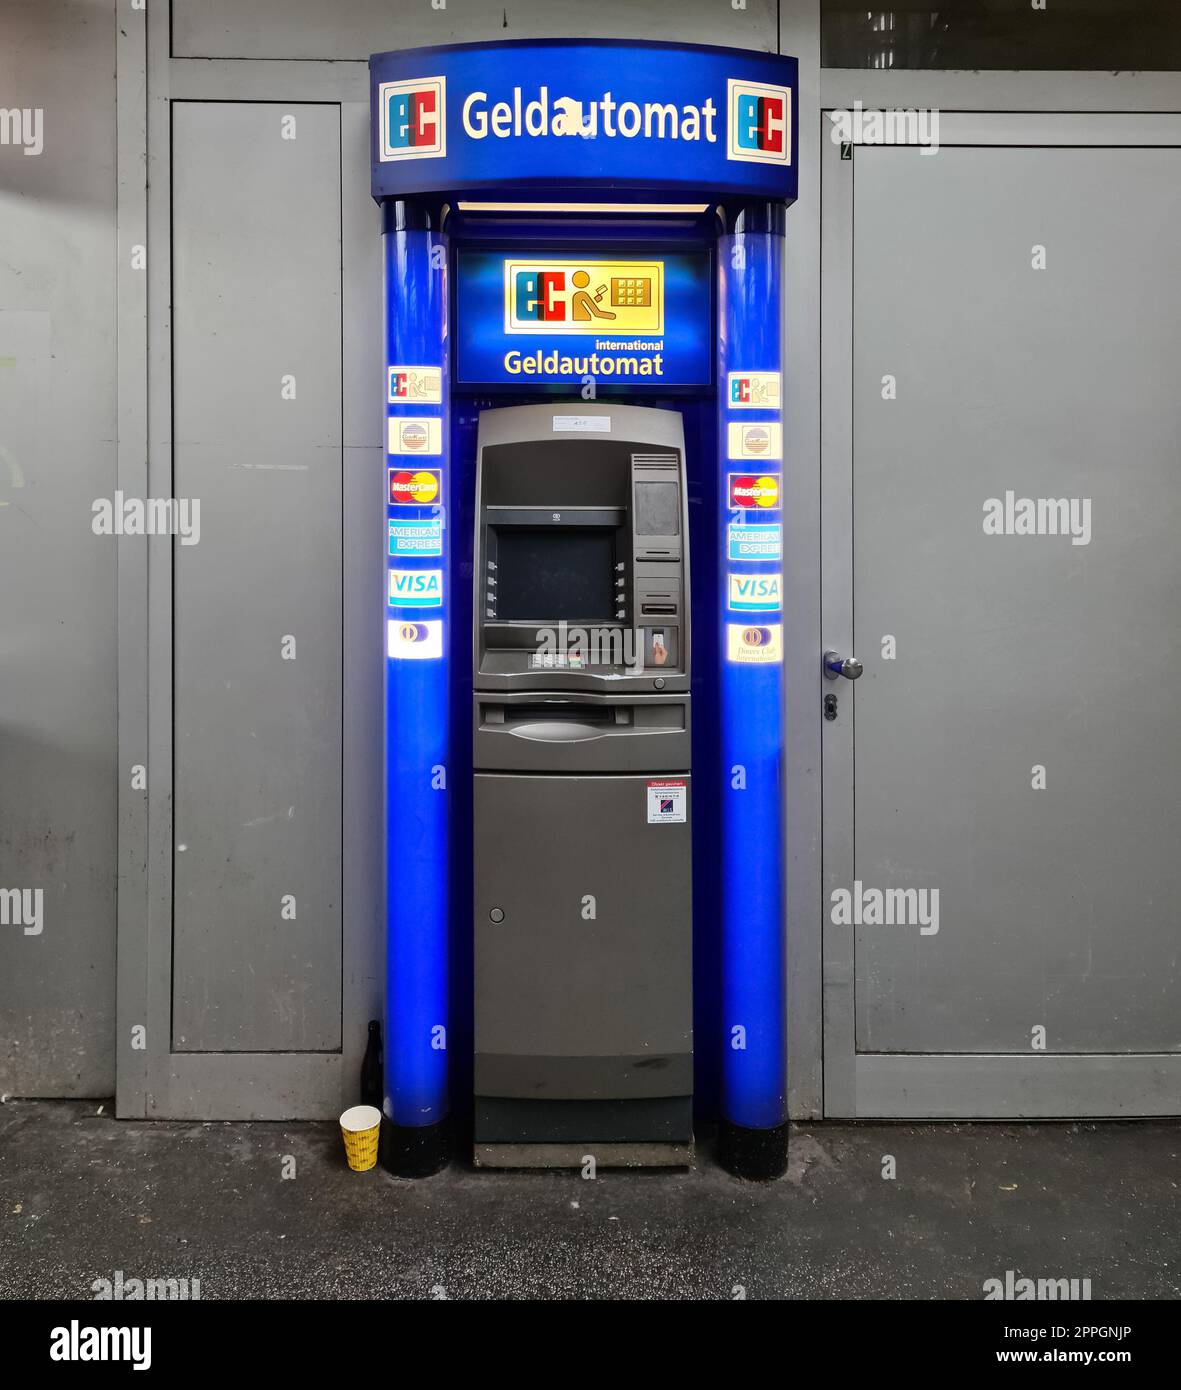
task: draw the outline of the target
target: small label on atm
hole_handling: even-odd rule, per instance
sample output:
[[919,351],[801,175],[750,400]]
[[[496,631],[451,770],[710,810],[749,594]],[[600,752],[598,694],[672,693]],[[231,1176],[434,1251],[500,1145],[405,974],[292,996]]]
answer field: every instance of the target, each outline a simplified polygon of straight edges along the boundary
[[687,787],[684,780],[660,780],[647,782],[647,820],[649,824],[683,824],[687,822]]
[[555,415],[553,419],[553,432],[611,432],[611,420],[609,416],[595,416]]
[[389,556],[441,556],[443,552],[442,521],[437,519],[411,519],[402,521],[388,520]]
[[780,560],[782,556],[781,528],[779,524],[750,524],[730,523],[727,528],[728,546],[728,557],[731,561],[754,560]]

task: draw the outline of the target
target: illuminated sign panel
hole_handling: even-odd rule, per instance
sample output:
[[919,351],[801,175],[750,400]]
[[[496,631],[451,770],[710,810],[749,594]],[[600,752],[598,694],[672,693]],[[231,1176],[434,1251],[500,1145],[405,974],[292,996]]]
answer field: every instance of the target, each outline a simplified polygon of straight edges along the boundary
[[572,261],[568,260],[523,261],[506,259],[504,265],[505,289],[504,329],[511,334],[546,332],[585,334],[622,333],[664,334],[663,262]]
[[510,190],[517,199],[563,191],[591,201],[609,191],[615,201],[636,189],[664,190],[672,201],[707,192],[711,198],[795,199],[797,62],[788,56],[700,45],[586,39],[451,45],[424,49],[404,48],[370,57],[373,196],[400,197],[431,191],[487,196]]
[[534,258],[467,249],[458,258],[457,376],[468,384],[544,384],[581,385],[589,379],[599,386],[639,389],[711,384],[713,369],[711,262],[705,251],[678,251],[629,259],[542,255]]

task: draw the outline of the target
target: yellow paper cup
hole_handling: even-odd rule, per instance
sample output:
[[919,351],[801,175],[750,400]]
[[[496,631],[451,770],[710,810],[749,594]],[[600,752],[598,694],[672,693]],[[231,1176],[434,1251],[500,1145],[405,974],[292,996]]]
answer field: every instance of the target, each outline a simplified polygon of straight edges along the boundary
[[375,1106],[359,1105],[346,1110],[340,1117],[339,1121],[349,1167],[355,1171],[367,1171],[375,1167],[377,1163],[381,1113]]

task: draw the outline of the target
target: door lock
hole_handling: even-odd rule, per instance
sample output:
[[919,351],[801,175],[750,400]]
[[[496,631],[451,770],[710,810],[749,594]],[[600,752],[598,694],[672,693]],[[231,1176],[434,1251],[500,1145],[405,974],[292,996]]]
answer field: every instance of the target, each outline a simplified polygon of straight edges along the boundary
[[839,653],[833,650],[826,650],[823,655],[823,667],[825,676],[832,680],[842,676],[853,681],[857,679],[863,674],[863,666],[860,660],[855,657],[848,657],[842,658]]
[[829,693],[824,696],[823,707],[824,718],[829,721],[835,721],[837,717],[837,709],[838,703],[836,694]]

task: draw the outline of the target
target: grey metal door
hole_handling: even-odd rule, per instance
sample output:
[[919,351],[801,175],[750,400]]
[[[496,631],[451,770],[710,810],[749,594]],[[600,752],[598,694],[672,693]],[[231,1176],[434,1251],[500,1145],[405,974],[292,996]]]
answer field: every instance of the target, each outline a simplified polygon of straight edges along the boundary
[[184,102],[173,107],[173,324],[174,480],[177,496],[202,500],[201,541],[174,549],[174,895],[172,1045],[175,1052],[334,1052],[340,1048],[341,486],[341,369],[339,112],[332,106]]
[[150,301],[150,491],[179,499],[188,507],[188,535],[152,537],[149,552],[149,686],[154,730],[145,769],[149,808],[148,925],[141,1001],[121,992],[121,1016],[131,1040],[119,1070],[119,1113],[202,1118],[277,1118],[330,1116],[350,1091],[342,1072],[342,872],[343,476],[341,108],[338,104],[162,101],[163,130],[152,138],[152,263],[164,293]]
[[1181,776],[1181,651],[1170,635],[1181,607],[1178,361],[1181,357],[1181,125],[1124,118],[945,117],[941,150],[857,145],[849,158],[824,141],[824,644],[863,660],[863,679],[819,683],[837,698],[836,718],[824,721],[826,1114],[866,1116],[1042,1116],[1155,1114],[1181,1111],[1181,859],[1176,852]]

